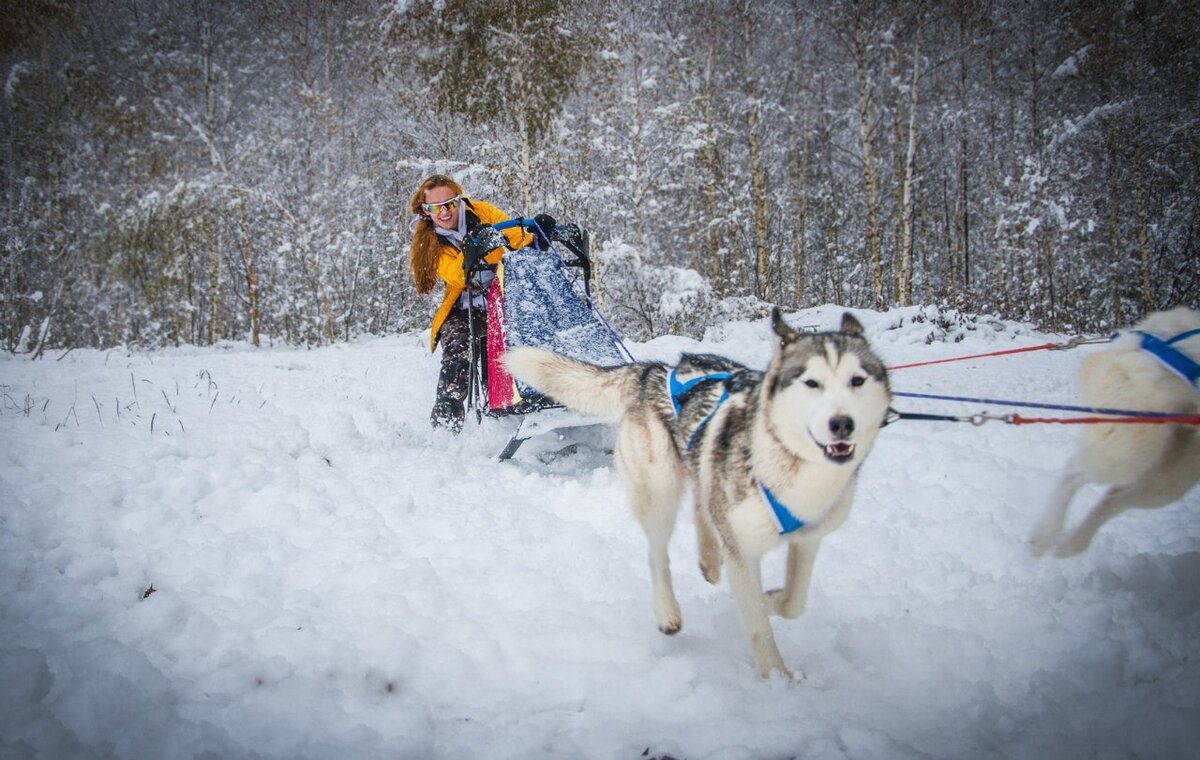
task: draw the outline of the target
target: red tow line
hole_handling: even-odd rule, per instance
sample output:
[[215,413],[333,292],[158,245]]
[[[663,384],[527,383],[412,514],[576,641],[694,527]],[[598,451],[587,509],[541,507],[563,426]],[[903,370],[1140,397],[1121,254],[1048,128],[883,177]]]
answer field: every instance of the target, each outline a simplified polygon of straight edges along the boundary
[[892,371],[917,367],[982,358],[1036,351],[1061,348],[1065,344],[1048,343],[1040,345],[973,355],[912,363],[887,367],[887,371]]
[[1200,415],[1184,415],[1145,417],[1090,417],[1068,418],[1046,418],[1024,417],[1018,414],[1012,414],[1007,421],[1014,425],[1037,424],[1175,424],[1200,425]]

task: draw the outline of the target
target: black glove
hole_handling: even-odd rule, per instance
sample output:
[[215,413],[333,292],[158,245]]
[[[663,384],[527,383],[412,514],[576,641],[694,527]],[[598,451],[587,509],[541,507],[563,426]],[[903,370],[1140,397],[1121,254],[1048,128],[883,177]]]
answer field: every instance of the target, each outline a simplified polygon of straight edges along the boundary
[[463,250],[463,265],[464,275],[468,277],[483,262],[486,255],[496,248],[507,246],[508,241],[502,232],[489,225],[482,225],[470,233],[465,240]]
[[533,229],[534,237],[533,247],[538,250],[547,250],[550,246],[549,240],[551,232],[556,227],[556,222],[553,217],[545,213],[541,213],[532,218],[536,225]]

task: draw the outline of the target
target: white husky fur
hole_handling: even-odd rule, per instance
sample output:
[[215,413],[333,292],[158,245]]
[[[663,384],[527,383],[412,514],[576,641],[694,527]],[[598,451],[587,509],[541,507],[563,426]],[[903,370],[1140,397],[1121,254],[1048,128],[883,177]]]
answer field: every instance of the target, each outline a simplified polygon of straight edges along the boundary
[[[1068,463],[1030,542],[1035,557],[1050,551],[1057,557],[1071,557],[1086,550],[1102,524],[1129,508],[1157,508],[1178,501],[1200,478],[1200,426],[1181,424],[1097,424],[1085,426],[1081,444]],[[1107,349],[1084,360],[1080,372],[1081,395],[1089,406],[1188,415],[1200,415],[1200,392],[1141,347],[1140,336],[1128,332],[1120,335]],[[1180,307],[1151,314],[1134,328],[1165,340],[1200,327],[1200,312]],[[1103,496],[1076,528],[1064,535],[1065,519],[1074,494],[1087,483],[1109,484]],[[1200,334],[1174,344],[1175,348],[1193,360],[1200,361]]]
[[[703,379],[681,396],[679,411],[673,407],[667,379],[672,368],[657,362],[602,368],[539,349],[517,348],[506,354],[505,362],[514,376],[578,412],[617,420],[614,458],[648,542],[657,624],[662,633],[674,634],[682,628],[681,612],[672,587],[667,550],[681,498],[690,477],[695,500],[701,571],[706,579],[717,584],[723,562],[728,565],[731,591],[743,621],[760,676],[776,670],[791,678],[774,639],[769,614],[793,618],[803,612],[820,539],[845,521],[853,498],[856,474],[886,416],[891,397],[885,369],[866,344],[860,323],[846,313],[839,333],[804,334],[787,326],[776,308],[772,315],[778,350],[764,373],[714,355],[684,355],[674,369],[681,380],[702,378],[717,370],[731,373],[729,378]],[[788,543],[785,587],[763,594],[760,561],[765,553],[782,543]],[[767,487],[804,526],[784,536],[758,486]]]

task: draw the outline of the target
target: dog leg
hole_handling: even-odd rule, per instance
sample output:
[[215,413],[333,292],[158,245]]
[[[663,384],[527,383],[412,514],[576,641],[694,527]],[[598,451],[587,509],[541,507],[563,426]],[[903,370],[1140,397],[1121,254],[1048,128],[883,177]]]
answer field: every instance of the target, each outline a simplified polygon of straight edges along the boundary
[[646,535],[657,625],[660,631],[669,635],[677,633],[682,627],[681,612],[673,590],[668,550],[687,476],[682,462],[672,455],[673,450],[667,429],[646,418],[626,418],[618,428],[614,458],[624,481],[633,510]]
[[776,643],[770,623],[767,601],[762,589],[759,561],[748,562],[741,558],[730,556],[728,560],[730,589],[742,618],[759,674],[763,678],[768,678],[772,670],[777,670],[790,680],[794,677],[785,665]]
[[1067,512],[1073,496],[1087,481],[1084,472],[1083,454],[1077,451],[1068,462],[1040,520],[1030,539],[1032,555],[1039,558],[1057,542],[1063,530]]
[[1186,486],[1180,491],[1165,486],[1173,485],[1161,469],[1152,472],[1136,483],[1110,486],[1101,499],[1084,518],[1077,527],[1058,543],[1053,552],[1056,557],[1065,558],[1076,556],[1087,549],[1099,530],[1105,523],[1128,509],[1154,509],[1171,503],[1188,491]]
[[1056,545],[1053,550],[1054,557],[1065,558],[1076,556],[1086,550],[1102,525],[1106,522],[1133,505],[1125,497],[1129,489],[1123,486],[1110,486],[1101,499],[1092,509],[1079,525]]
[[679,488],[668,485],[664,488],[654,489],[642,483],[630,487],[630,496],[634,510],[646,535],[648,543],[648,557],[652,583],[657,626],[662,633],[669,635],[677,633],[682,627],[681,612],[673,590],[668,549],[678,510],[678,504],[681,493]]
[[794,619],[804,612],[820,539],[808,541],[789,543],[786,565],[786,574],[784,588],[771,590],[767,594],[767,600],[771,613],[789,619]]
[[694,517],[698,538],[700,561],[699,565],[703,576],[711,585],[719,583],[721,574],[722,558],[719,541],[716,533],[705,513],[702,505],[697,502]]
[[1168,505],[1183,497],[1200,478],[1200,471],[1195,464],[1200,454],[1200,447],[1173,444],[1171,454],[1151,468],[1145,470],[1132,482],[1111,485],[1101,498],[1075,528],[1053,546],[1053,554],[1060,558],[1073,557],[1085,551],[1104,524],[1124,511],[1130,509],[1153,509]]

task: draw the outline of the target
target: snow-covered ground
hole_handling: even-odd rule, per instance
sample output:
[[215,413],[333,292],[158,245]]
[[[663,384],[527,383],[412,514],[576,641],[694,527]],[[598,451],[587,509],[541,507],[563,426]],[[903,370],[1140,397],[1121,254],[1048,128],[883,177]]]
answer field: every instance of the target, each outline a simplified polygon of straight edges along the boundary
[[[420,334],[308,349],[229,346],[141,352],[114,350],[0,358],[0,758],[440,759],[627,758],[1179,758],[1200,753],[1200,491],[1166,509],[1124,515],[1106,526],[1089,552],[1072,560],[1032,559],[1026,541],[1078,431],[1067,426],[899,422],[884,431],[866,464],[853,513],[821,549],[808,610],[800,620],[773,620],[782,655],[803,681],[758,680],[731,597],[700,578],[689,509],[681,515],[672,550],[685,630],[668,638],[654,628],[642,532],[628,512],[601,427],[582,431],[574,454],[551,456],[569,441],[530,441],[510,463],[495,461],[514,423],[492,419],[454,439],[427,426],[437,368]],[[905,369],[892,374],[897,391],[1075,403],[1074,373],[1088,347]],[[1020,325],[991,323],[924,341],[936,327],[912,310],[858,314],[890,365],[1057,341]],[[766,321],[713,329],[702,343],[672,336],[629,346],[638,357],[668,359],[699,346],[761,366],[771,351]],[[835,327],[841,310],[825,307],[788,315],[793,324]],[[973,413],[981,406],[900,399],[900,410]],[[766,561],[767,580],[779,583],[781,556]]]

